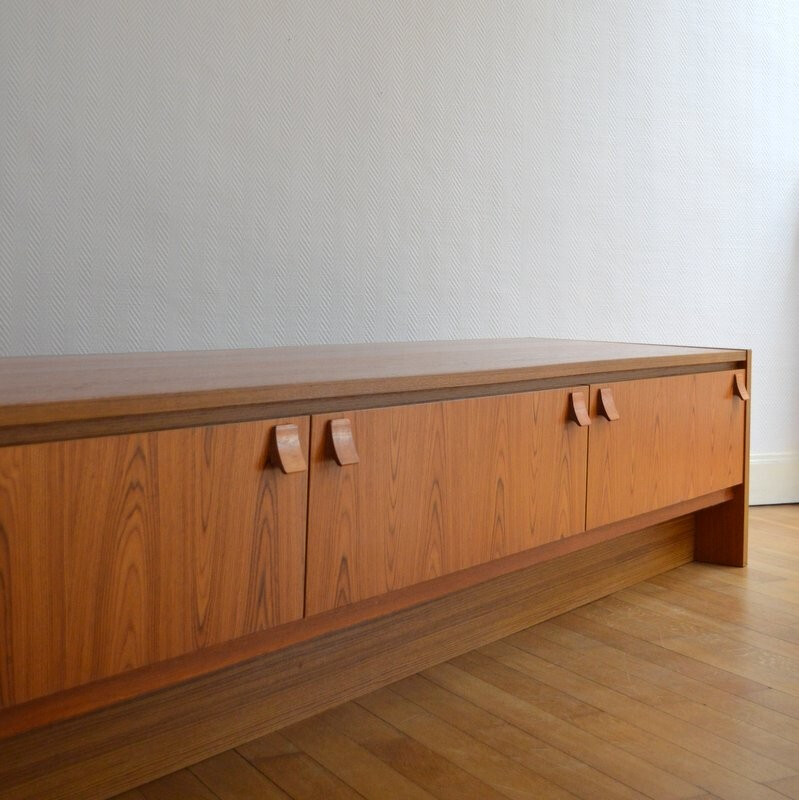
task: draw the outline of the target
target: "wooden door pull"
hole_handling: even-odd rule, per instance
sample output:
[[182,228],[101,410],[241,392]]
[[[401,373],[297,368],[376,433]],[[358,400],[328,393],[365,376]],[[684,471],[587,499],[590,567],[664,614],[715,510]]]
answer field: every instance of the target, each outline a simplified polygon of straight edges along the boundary
[[744,376],[740,373],[735,373],[734,380],[734,393],[743,400],[746,401],[750,399],[749,391],[746,386]]
[[329,424],[330,436],[335,459],[340,466],[354,464],[359,462],[359,458],[354,441],[351,421],[346,418],[332,419]]
[[599,390],[598,399],[598,412],[610,421],[618,420],[620,416],[616,407],[611,387],[604,387]]
[[298,425],[294,424],[282,424],[274,427],[271,432],[270,443],[270,463],[281,468],[284,473],[288,474],[306,471],[307,467],[300,438]]
[[570,419],[582,427],[589,426],[591,421],[586,404],[584,393],[579,391],[569,393],[569,415]]

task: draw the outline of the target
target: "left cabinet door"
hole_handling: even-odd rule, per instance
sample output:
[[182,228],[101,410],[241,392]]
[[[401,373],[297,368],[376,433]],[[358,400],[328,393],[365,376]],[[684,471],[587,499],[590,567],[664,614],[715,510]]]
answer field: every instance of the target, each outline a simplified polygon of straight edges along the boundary
[[301,470],[287,474],[269,458],[276,425],[295,425],[304,465],[307,461],[309,418],[301,417],[0,448],[0,707],[9,706],[194,651],[303,617],[307,473]]

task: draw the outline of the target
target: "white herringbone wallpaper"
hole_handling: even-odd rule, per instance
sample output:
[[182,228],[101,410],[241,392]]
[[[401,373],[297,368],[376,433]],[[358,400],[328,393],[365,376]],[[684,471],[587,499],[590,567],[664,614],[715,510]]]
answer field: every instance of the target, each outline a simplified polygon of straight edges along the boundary
[[764,0],[565,1],[393,0],[0,0],[0,355],[260,346],[303,343],[531,335],[754,347],[755,354],[753,452],[797,451],[797,3]]

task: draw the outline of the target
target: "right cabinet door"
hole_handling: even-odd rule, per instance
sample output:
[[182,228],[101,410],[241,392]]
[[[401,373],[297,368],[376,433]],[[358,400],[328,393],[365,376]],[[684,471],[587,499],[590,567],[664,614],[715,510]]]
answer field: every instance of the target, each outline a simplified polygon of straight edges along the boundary
[[742,483],[743,478],[745,403],[734,391],[737,372],[744,383],[745,371],[723,371],[593,385],[590,390],[590,412],[592,419],[589,438],[586,529],[594,528]]

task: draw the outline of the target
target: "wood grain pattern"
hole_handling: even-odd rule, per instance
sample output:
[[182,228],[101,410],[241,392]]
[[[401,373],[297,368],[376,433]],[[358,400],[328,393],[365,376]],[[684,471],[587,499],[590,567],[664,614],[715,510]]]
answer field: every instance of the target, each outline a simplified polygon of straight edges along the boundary
[[[299,718],[426,659],[520,620],[622,579],[649,561],[640,550],[615,550],[624,563],[606,563],[604,546],[627,539],[625,532],[716,504],[677,530],[674,549],[661,542],[667,560],[695,553],[723,563],[739,563],[745,551],[749,406],[733,393],[742,384],[741,351],[528,341],[424,344],[380,347],[300,349],[229,354],[162,354],[139,377],[139,394],[125,368],[109,374],[102,356],[77,384],[53,361],[50,393],[45,398],[38,359],[31,383],[0,384],[0,798],[5,776],[19,796],[59,796],[45,770],[77,785],[83,798],[108,789],[111,765],[142,758],[144,775],[175,768],[174,754],[156,751],[177,741],[177,753],[212,753],[229,738]],[[258,413],[283,403],[293,418],[15,447],[5,445],[16,436],[69,434],[96,424],[107,434],[112,428]],[[654,375],[663,371],[687,374],[613,383],[619,413],[592,420],[600,438],[568,422],[569,396],[589,389],[564,383],[571,375]],[[670,647],[700,659],[712,648],[719,667],[733,670],[737,653],[716,635],[700,643],[671,635]],[[350,453],[337,459],[328,432],[333,419],[351,422]],[[388,398],[428,398],[480,392],[489,396],[387,408]],[[607,470],[600,474],[599,504],[586,494],[587,463],[595,456]],[[309,619],[303,619],[306,499],[310,502],[307,594]],[[600,578],[578,552],[595,553],[610,573]],[[524,574],[541,581],[550,598],[514,581]],[[565,564],[576,585],[567,591],[555,576]],[[497,588],[491,612],[477,580]],[[327,411],[312,420],[297,415],[316,402]],[[592,378],[591,413],[601,410],[595,388],[604,380]],[[775,583],[763,591],[781,597],[790,589]],[[123,708],[144,717],[133,721],[114,715]],[[583,534],[587,499],[590,512],[600,510]],[[340,745],[313,739],[328,755]],[[462,624],[463,597],[475,602]],[[765,669],[786,655],[776,646]],[[520,391],[550,381],[559,388]],[[310,476],[303,473],[310,438]],[[532,605],[514,606],[521,591]],[[40,752],[27,758],[17,744]],[[367,629],[375,637],[360,651]],[[365,402],[385,407],[358,410]]]
[[[502,786],[505,797],[511,800],[575,800],[575,795],[528,769],[509,754],[484,742],[452,725],[449,720],[429,713],[422,708],[423,699],[412,689],[409,693],[413,700],[404,696],[406,684],[402,682],[398,688],[380,690],[360,699],[358,705],[377,717],[384,719],[410,737],[414,738],[441,756],[445,756],[483,782],[496,786]],[[412,678],[407,683],[419,684]]]
[[[743,566],[747,564],[748,553],[749,485],[750,457],[750,431],[751,403],[748,392],[748,400],[740,399],[734,401],[739,408],[744,407],[744,434],[742,452],[743,470],[743,479],[735,498],[714,510],[698,515],[698,532],[696,540],[695,560],[731,566]],[[736,385],[752,386],[752,351],[747,350],[746,372],[736,371]]]
[[190,772],[200,778],[206,786],[213,786],[216,800],[292,800],[292,798],[243,757],[233,751],[229,751],[193,766]]
[[[8,706],[203,648],[302,617],[307,475],[286,475],[266,464],[268,437],[275,422],[261,422],[0,449],[0,643],[0,705]],[[278,421],[298,425],[304,442],[308,442],[308,418]]]
[[316,415],[312,420],[307,573],[306,614],[311,615],[513,554],[584,530],[587,431],[567,421],[570,389],[354,412],[348,415],[359,448],[360,462],[342,469],[332,460],[326,439],[330,415]]
[[42,728],[0,743],[0,799],[99,800],[220,752],[450,658],[691,560],[693,545],[693,516],[688,516],[618,538],[460,591],[407,610],[342,630],[89,715]]
[[591,392],[593,422],[589,436],[587,507],[587,527],[591,528],[741,483],[743,479],[743,459],[745,435],[745,403],[733,395],[733,373],[728,371],[618,383],[612,386],[620,419],[612,422],[597,414],[599,387],[593,386]]
[[[275,761],[290,750],[294,763],[319,756],[328,766],[330,779],[367,797],[404,796],[402,789],[380,794],[379,779],[389,767],[442,800],[549,797],[557,789],[582,800],[645,800],[649,798],[772,800],[797,796],[797,697],[767,687],[777,680],[797,676],[797,506],[752,508],[752,566],[742,571],[704,564],[688,564],[436,666],[292,727],[294,746],[276,732],[217,757],[220,767],[202,773],[205,784],[223,800],[244,800],[258,794],[233,794],[227,787],[245,782],[255,768],[274,775]],[[735,581],[749,598],[739,602],[717,590],[723,580]],[[769,663],[767,653],[785,651],[792,656],[791,670]],[[796,590],[781,597],[762,595],[763,588],[783,585],[788,579]],[[727,637],[760,647],[729,647]],[[792,617],[792,626],[775,627],[774,621]],[[329,796],[294,790],[292,797]],[[146,787],[169,786],[174,775]],[[376,770],[364,750],[382,762]],[[134,800],[126,794],[114,800]]]
[[429,791],[434,797],[443,800],[463,800],[467,798],[479,798],[483,800],[507,800],[507,795],[503,794],[444,756],[428,748],[423,744],[355,703],[349,703],[305,723],[305,728],[313,730],[317,721],[322,721],[339,734],[349,737],[393,769]]
[[651,345],[536,339],[500,339],[494,340],[363,344],[242,350],[17,358],[0,358],[0,428],[84,420],[304,400],[494,384],[607,371],[699,365],[745,360],[745,351]]
[[571,553],[710,507],[726,503],[735,497],[735,489],[725,489],[672,506],[581,533],[495,560],[296,621],[287,623],[164,661],[0,710],[0,740],[44,725],[82,715],[169,686],[188,681],[323,635],[403,610],[504,575],[565,556]]
[[[584,800],[640,800],[677,796],[669,793],[678,782],[634,759],[600,738],[594,738],[572,724],[568,699],[561,704],[542,698],[534,685],[528,692],[518,684],[493,685],[484,671],[480,677],[466,672],[475,662],[464,658],[456,664],[440,665],[393,686],[390,691],[424,709],[426,719],[439,718],[460,733],[476,739],[511,756],[538,777],[545,778]],[[440,735],[441,747],[446,747],[451,740],[451,730],[444,729]],[[627,787],[632,776],[636,777],[637,792]],[[369,697],[363,705],[372,704]],[[519,695],[512,694],[515,688],[519,690]]]

